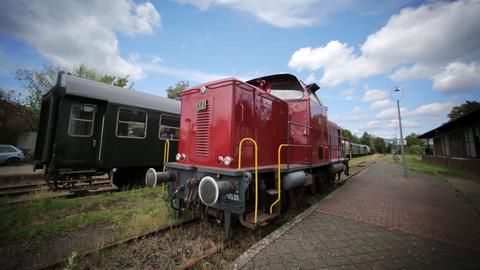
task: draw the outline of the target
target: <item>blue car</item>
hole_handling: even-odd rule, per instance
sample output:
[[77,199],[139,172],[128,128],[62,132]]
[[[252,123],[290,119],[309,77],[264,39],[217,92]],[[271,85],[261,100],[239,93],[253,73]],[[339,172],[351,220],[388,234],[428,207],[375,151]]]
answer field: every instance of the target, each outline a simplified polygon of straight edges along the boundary
[[8,145],[0,144],[0,164],[12,165],[16,165],[23,161],[24,160],[24,156],[23,152],[19,149],[11,145]]

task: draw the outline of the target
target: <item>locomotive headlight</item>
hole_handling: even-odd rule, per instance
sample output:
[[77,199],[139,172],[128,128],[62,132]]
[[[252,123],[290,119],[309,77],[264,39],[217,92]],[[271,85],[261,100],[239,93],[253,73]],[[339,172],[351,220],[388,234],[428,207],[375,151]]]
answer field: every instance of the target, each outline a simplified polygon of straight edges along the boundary
[[180,161],[182,159],[182,155],[179,153],[177,153],[176,156],[176,161]]
[[182,161],[186,159],[186,155],[185,154],[181,154],[181,159]]
[[221,156],[219,156],[217,157],[217,161],[219,164],[223,164],[224,160],[225,159]]
[[223,159],[223,164],[227,166],[230,166],[233,160],[231,157],[228,156]]

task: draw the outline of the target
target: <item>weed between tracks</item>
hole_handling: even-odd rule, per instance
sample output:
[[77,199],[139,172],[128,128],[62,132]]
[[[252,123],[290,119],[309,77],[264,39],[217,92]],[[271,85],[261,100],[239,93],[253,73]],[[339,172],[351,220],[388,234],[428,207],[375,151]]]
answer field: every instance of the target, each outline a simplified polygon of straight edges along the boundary
[[[184,228],[178,228],[161,235],[139,240],[132,244],[123,245],[109,250],[105,250],[79,259],[79,269],[122,269],[126,268],[133,269],[175,269],[183,265],[190,260],[201,257],[207,250],[224,245],[223,236],[223,226],[210,222],[203,222]],[[258,231],[254,231],[242,227],[237,221],[233,222],[232,237],[224,249],[210,257],[200,260],[192,269],[223,269],[235,259],[254,244],[273,231],[287,222],[334,190],[337,187],[332,187],[323,193],[312,196],[307,196],[305,200],[294,206],[290,206],[288,210],[266,227]]]
[[[192,259],[201,257],[207,250],[223,245],[223,227],[216,224],[210,224],[205,222],[184,228],[177,228],[163,235],[156,236],[145,239],[139,240],[132,244],[124,245],[79,259],[79,269],[122,269],[126,268],[135,269],[175,269]],[[233,223],[232,238],[228,245],[219,252],[208,258],[200,260],[192,269],[222,269],[226,267],[235,259],[254,244],[276,229],[289,221],[303,211],[322,199],[338,187],[330,187],[329,189],[313,196],[307,196],[298,205],[292,206],[278,218],[262,230],[254,231],[242,227],[237,221]],[[358,163],[370,159],[374,156],[353,159]]]
[[378,158],[382,155],[379,154],[372,154],[374,155],[369,155],[365,156],[355,157],[350,160],[349,163],[350,166],[356,165],[362,162]]
[[17,204],[0,206],[0,241],[2,245],[21,242],[38,243],[51,236],[56,236],[95,226],[105,227],[115,231],[115,238],[123,238],[166,225],[174,222],[170,208],[161,196],[158,189],[148,189],[144,188],[123,192],[100,194],[96,196],[69,199],[63,198],[47,198],[40,195],[39,199]]
[[[18,257],[20,262],[7,264],[7,268],[30,268],[40,261],[46,262],[56,259],[50,255],[55,254],[67,258],[74,251],[85,249],[100,248],[106,244],[174,223],[173,214],[170,208],[161,196],[159,189],[139,189],[130,191],[70,199],[60,198],[48,198],[41,194],[36,200],[17,204],[0,206],[0,242],[0,258],[0,265],[4,261],[10,261],[13,256]],[[189,260],[199,257],[207,250],[223,245],[223,227],[203,224],[190,226],[186,229],[179,228],[158,236],[151,237],[110,249],[101,251],[85,257],[76,258],[79,269],[120,269],[127,268],[150,269],[170,269],[175,268]],[[233,239],[225,249],[195,265],[195,269],[222,269],[256,242],[326,195],[328,191],[320,195],[310,196],[308,200],[290,209],[263,230],[255,232],[242,228],[236,221],[233,230]],[[1,252],[14,247],[21,247],[22,243],[29,245],[31,250],[20,250],[6,256]],[[25,264],[25,259],[33,261]]]
[[127,244],[108,250],[99,252],[80,259],[79,264],[79,269],[122,269],[126,268],[143,269],[171,269],[189,259],[199,256],[209,249],[221,244],[222,231],[221,227],[215,226],[211,226],[205,223],[201,223],[182,228],[176,228],[164,234],[155,237],[139,240],[132,244]]

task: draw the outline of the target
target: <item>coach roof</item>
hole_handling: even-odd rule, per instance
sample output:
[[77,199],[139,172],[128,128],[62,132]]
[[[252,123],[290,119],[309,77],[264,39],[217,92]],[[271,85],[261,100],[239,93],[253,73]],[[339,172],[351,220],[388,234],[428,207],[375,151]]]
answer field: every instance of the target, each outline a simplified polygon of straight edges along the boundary
[[127,89],[99,82],[90,80],[67,74],[59,71],[57,83],[57,87],[65,88],[65,94],[85,97],[95,99],[104,100],[113,103],[122,104],[156,110],[179,114],[180,112],[180,102],[175,100],[146,93]]

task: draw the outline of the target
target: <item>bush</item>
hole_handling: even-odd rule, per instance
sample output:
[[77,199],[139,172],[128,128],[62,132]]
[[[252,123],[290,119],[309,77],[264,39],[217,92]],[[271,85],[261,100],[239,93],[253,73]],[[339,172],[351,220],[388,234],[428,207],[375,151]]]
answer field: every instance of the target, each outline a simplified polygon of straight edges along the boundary
[[421,155],[423,151],[422,152],[422,147],[419,145],[410,145],[412,146],[408,146],[406,151],[408,154]]

